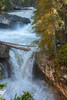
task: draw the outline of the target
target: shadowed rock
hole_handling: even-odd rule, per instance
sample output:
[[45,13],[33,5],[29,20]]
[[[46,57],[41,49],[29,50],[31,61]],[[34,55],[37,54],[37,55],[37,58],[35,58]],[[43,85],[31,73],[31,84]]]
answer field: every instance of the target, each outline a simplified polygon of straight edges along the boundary
[[18,23],[20,26],[26,24],[30,23],[30,20],[28,18],[16,16],[17,15],[11,15],[5,14],[7,15],[2,14],[1,16],[0,14],[0,29],[8,29],[15,28],[15,27]]
[[4,58],[9,58],[9,47],[8,47],[4,45],[0,44],[0,58],[6,59]]
[[[2,76],[2,78],[4,78],[10,77],[11,71],[10,65],[9,62],[9,47],[8,47],[4,45],[0,44],[0,77]],[[1,78],[0,78],[0,79],[1,79]]]
[[30,8],[26,7],[18,6],[16,5],[12,8],[15,10],[32,10]]

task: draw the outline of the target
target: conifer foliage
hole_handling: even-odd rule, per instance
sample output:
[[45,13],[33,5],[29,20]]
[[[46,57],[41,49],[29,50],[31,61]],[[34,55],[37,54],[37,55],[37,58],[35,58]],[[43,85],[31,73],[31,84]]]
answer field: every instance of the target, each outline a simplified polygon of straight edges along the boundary
[[12,10],[14,6],[17,6],[15,5],[20,6],[33,6],[35,1],[36,0],[0,0],[0,11],[5,11]]
[[56,55],[56,30],[57,32],[60,28],[61,24],[63,24],[63,22],[61,14],[63,8],[64,7],[62,6],[67,4],[67,0],[37,0],[37,4],[35,13],[34,17],[34,21],[37,33],[37,34],[41,36],[40,40],[39,41],[39,48],[40,46],[41,50],[45,50],[50,56],[55,55]]

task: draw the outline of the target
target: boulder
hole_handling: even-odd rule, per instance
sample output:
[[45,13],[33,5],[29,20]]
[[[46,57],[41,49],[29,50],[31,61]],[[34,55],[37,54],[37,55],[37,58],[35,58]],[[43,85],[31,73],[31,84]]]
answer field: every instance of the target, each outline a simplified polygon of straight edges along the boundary
[[8,29],[15,28],[15,27],[17,24],[22,25],[30,23],[30,19],[24,17],[20,17],[15,15],[3,14],[1,15],[0,16],[0,29]]

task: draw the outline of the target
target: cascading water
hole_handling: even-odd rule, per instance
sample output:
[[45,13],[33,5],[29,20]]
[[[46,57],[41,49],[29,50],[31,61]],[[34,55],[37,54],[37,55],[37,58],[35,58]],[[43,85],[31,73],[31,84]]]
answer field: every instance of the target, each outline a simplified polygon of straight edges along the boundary
[[[32,79],[32,71],[35,57],[34,59],[34,55],[35,56],[33,52],[31,51],[25,51],[14,49],[12,48],[10,51],[10,61],[9,61],[11,65],[12,73],[11,77],[8,79],[9,78],[1,80],[0,82],[3,83],[7,83],[7,87],[3,87],[5,88],[3,89],[7,91],[2,95],[4,96],[1,96],[7,100],[11,100],[12,97],[13,99],[16,93],[19,96],[23,94],[23,91],[28,91],[32,93],[34,93],[34,99],[37,100],[54,100],[54,98],[52,92],[48,87],[46,83],[45,82],[45,86],[42,85],[43,81],[38,81],[38,80],[36,81]],[[17,43],[26,45],[30,45],[33,41],[37,39],[38,37],[35,36],[37,35],[33,32],[31,23],[26,25],[25,25],[21,27],[18,24],[15,30],[6,30],[2,29],[2,31],[0,28],[0,40],[3,41],[5,40],[5,42]],[[17,15],[22,17],[26,17],[30,19],[32,22],[31,17],[32,14],[34,9],[30,9],[32,10],[23,10],[10,13],[9,14]],[[36,48],[31,48],[34,49]]]

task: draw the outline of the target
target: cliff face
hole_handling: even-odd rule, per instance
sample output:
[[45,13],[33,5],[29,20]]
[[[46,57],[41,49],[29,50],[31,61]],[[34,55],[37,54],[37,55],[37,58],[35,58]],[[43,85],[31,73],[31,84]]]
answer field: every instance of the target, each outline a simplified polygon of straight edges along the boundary
[[33,68],[33,72],[35,76],[34,77],[45,80],[49,85],[51,85],[53,91],[55,96],[55,100],[67,100],[67,84],[65,80],[61,79],[55,79],[53,75],[53,74],[55,71],[51,66],[52,62],[51,64],[51,60],[49,60],[47,56],[44,55],[46,54],[42,54],[38,53],[37,52],[36,57],[35,63]]
[[0,44],[0,59],[8,59],[9,57],[9,48],[7,46]]
[[[8,61],[9,61],[9,47],[8,47],[4,45],[0,44],[0,79],[8,77],[10,77],[10,65]],[[7,72],[7,73],[6,74],[6,72]]]

